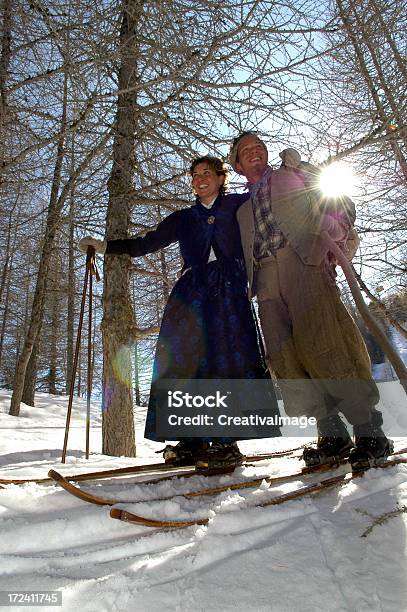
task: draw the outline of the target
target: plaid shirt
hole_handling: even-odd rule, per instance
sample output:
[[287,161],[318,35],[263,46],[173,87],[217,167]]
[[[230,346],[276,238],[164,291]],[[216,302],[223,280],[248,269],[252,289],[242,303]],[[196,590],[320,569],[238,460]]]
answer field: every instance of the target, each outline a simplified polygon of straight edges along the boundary
[[256,260],[273,255],[281,248],[287,244],[287,240],[277,226],[273,215],[270,188],[273,169],[268,166],[260,181],[253,185],[248,183],[248,187],[252,201],[255,231],[254,252],[254,256]]

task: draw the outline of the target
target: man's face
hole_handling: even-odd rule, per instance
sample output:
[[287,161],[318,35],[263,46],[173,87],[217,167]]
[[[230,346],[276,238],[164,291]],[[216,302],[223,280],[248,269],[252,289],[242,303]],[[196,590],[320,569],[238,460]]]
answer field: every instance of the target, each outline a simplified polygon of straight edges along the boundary
[[242,138],[238,146],[238,159],[236,166],[238,172],[249,178],[252,176],[263,172],[267,165],[268,155],[267,150],[263,142],[256,135],[247,135]]

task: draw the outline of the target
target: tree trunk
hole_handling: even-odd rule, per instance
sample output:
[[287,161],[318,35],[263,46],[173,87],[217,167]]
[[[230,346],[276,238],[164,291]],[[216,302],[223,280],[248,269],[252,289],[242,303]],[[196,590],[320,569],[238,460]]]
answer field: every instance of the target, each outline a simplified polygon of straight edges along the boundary
[[8,317],[10,301],[10,292],[12,268],[14,257],[16,251],[17,235],[17,231],[14,230],[14,235],[12,244],[11,245],[12,225],[12,217],[17,204],[17,201],[10,212],[5,252],[5,260],[0,282],[0,305],[2,303],[4,291],[5,295],[3,309],[3,313],[0,336],[0,370],[1,366],[5,335],[6,325]]
[[59,327],[59,285],[58,281],[59,267],[55,256],[54,260],[52,289],[50,299],[51,297],[51,323],[49,343],[49,362],[48,385],[48,394],[57,395],[57,363],[58,349]]
[[6,273],[4,277],[5,287],[5,293],[3,314],[3,318],[1,327],[0,338],[0,368],[2,362],[3,350],[5,335],[6,325],[7,323],[10,305],[11,274],[11,272],[15,251],[15,246],[14,244],[12,250],[8,258],[8,269],[4,269]]
[[67,307],[67,324],[66,355],[66,381],[65,386],[66,390],[66,394],[69,394],[73,372],[74,346],[74,330],[75,308],[75,279],[74,256],[74,211],[73,204],[74,200],[73,195],[71,192],[69,219],[69,232],[68,255],[68,268],[67,291],[68,296]]
[[11,54],[11,36],[12,14],[12,4],[11,0],[3,0],[2,5],[2,38],[1,45],[0,68],[0,163],[2,167],[4,161],[5,141],[4,128],[5,128],[7,112],[7,93],[6,84],[9,74],[9,69]]
[[[15,203],[12,207],[9,214],[9,220],[8,224],[7,231],[6,245],[4,251],[4,264],[1,276],[0,283],[0,302],[1,304],[4,288],[6,283],[6,279],[9,274],[11,270],[11,266],[9,266],[11,254],[11,240],[12,234],[14,231],[13,248],[13,253],[15,249],[16,240],[17,236],[17,232],[15,228],[13,228],[13,219],[14,213],[17,205],[18,199]],[[18,211],[17,216],[18,218]]]
[[37,341],[33,348],[27,367],[25,376],[23,393],[22,398],[22,402],[30,406],[35,407],[35,389],[37,377],[38,367],[38,356],[40,351],[39,349],[42,323],[41,319],[41,324],[39,332]]
[[60,188],[62,164],[64,156],[65,131],[67,122],[67,96],[68,76],[65,72],[63,92],[63,104],[60,137],[58,143],[53,180],[47,217],[47,221],[33,302],[30,321],[23,348],[17,362],[9,415],[18,416],[24,388],[24,381],[29,360],[34,346],[37,341],[39,330],[41,325],[42,315],[48,271],[56,233],[61,214],[61,204],[58,198],[58,193]]
[[[134,379],[135,399],[136,405],[140,407],[140,398],[141,400],[140,391],[140,382],[139,363],[139,359],[138,342],[137,337],[134,342]],[[137,313],[135,310],[134,315],[134,321],[137,326]],[[133,284],[133,304],[135,304],[134,283]]]
[[77,397],[81,397],[82,393],[82,362],[81,360],[82,356],[82,352],[80,347],[79,350],[78,358],[77,375],[77,391],[76,393]]
[[[126,256],[107,256],[104,262],[104,312],[102,325],[104,358],[103,375],[103,453],[108,455],[135,456],[135,440],[132,398],[131,354],[136,330],[129,288],[130,258]],[[142,12],[143,2],[139,0],[123,0],[123,10],[120,37],[120,52],[119,87],[118,108],[116,114],[112,170],[109,180],[109,199],[107,215],[107,239],[127,237],[130,221],[130,195],[133,189],[133,181],[135,158],[136,113],[135,94],[130,89],[137,84],[138,78],[137,70],[138,46],[137,28]]]

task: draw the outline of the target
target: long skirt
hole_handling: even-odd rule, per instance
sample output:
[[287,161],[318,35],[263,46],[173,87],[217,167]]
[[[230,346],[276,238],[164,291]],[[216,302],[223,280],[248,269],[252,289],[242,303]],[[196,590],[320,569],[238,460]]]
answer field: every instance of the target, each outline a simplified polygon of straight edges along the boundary
[[[276,396],[267,368],[252,306],[247,297],[244,264],[239,260],[226,264],[217,260],[196,269],[191,269],[184,273],[174,286],[164,311],[156,348],[151,389],[144,437],[157,441],[166,440],[156,432],[156,417],[162,396],[158,393],[158,386],[161,380],[176,379],[257,379],[266,381],[267,394],[262,397],[267,403],[268,413],[278,417],[279,411]],[[265,437],[280,436],[279,427],[271,427]],[[223,436],[220,440],[229,441],[245,438]],[[186,438],[175,436],[167,439],[177,440]],[[211,437],[204,437],[209,442]]]

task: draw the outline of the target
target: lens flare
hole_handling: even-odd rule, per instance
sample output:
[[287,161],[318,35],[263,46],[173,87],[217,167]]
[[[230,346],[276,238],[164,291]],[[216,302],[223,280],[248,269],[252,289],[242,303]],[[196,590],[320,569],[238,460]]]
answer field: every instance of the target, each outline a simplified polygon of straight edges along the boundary
[[125,385],[129,388],[132,388],[131,365],[131,354],[132,348],[128,345],[122,345],[118,350],[112,361],[112,366],[114,374],[116,378],[120,383]]
[[331,197],[346,195],[351,195],[355,192],[356,184],[356,178],[351,168],[347,164],[340,162],[331,164],[322,170],[320,177],[320,187],[324,195]]

